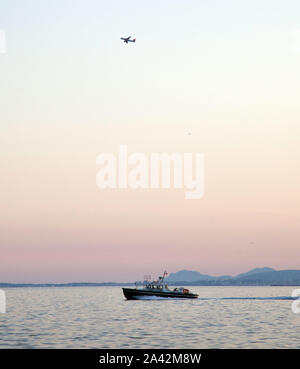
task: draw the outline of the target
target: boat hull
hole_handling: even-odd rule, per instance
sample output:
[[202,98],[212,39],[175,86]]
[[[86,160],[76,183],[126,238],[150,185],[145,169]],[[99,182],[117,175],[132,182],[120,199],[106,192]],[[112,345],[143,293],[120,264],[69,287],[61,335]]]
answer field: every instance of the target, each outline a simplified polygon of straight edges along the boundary
[[167,298],[178,298],[193,299],[198,298],[198,294],[188,293],[179,293],[171,291],[170,292],[154,291],[141,290],[137,289],[127,288],[123,288],[123,293],[126,299],[129,300],[136,300],[141,298],[142,297],[151,297],[151,296]]

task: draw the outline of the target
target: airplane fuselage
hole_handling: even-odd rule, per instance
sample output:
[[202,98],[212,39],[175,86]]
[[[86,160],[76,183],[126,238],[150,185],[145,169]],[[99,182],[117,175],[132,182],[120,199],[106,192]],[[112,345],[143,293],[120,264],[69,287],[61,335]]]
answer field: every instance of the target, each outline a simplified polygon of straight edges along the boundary
[[119,38],[124,41],[124,42],[128,44],[128,42],[132,42],[135,43],[136,39],[131,39],[133,40],[130,39],[131,35],[130,37],[126,38],[121,37],[123,38]]

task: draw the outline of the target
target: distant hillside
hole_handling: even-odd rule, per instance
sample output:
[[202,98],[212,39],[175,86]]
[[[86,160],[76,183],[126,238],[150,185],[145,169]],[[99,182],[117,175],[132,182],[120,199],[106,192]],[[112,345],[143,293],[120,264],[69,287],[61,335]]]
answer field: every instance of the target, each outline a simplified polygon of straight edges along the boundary
[[219,276],[217,277],[199,273],[201,272],[185,270],[182,270],[175,273],[170,273],[168,277],[166,279],[167,282],[183,282],[181,281],[190,282],[202,281],[213,280],[220,280],[232,278],[231,276]]
[[208,275],[202,274],[200,272],[194,271],[182,270],[175,273],[170,273],[168,277],[166,279],[167,282],[178,282],[182,281],[193,282],[203,280],[209,280],[214,278]]
[[[171,273],[165,281],[170,285],[191,285],[214,286],[227,286],[260,285],[277,285],[300,286],[300,270],[275,270],[271,268],[265,267],[263,268],[256,268],[244,273],[242,273],[234,277],[226,275],[222,276],[211,276],[195,271],[182,270],[175,273]],[[89,287],[104,286],[109,287],[126,286],[135,285],[131,282],[126,283],[110,282],[102,282],[90,283],[80,282],[55,284],[53,283],[41,283],[33,284],[29,283],[25,284],[19,283],[0,283],[0,288],[23,287]],[[140,281],[138,285],[143,284]]]
[[275,271],[275,269],[267,267],[262,267],[264,268],[256,268],[249,271],[245,273],[242,273],[236,276],[235,278],[238,278],[254,274],[257,274],[267,272]]
[[169,284],[182,284],[203,285],[300,285],[300,270],[281,270],[277,271],[272,268],[265,267],[263,268],[256,268],[244,273],[242,273],[234,277],[230,276],[221,276],[217,277],[204,274],[194,271],[183,270],[175,273],[171,273],[167,279],[166,279]]
[[273,270],[268,272],[258,273],[252,273],[248,275],[238,276],[234,279],[234,283],[239,283],[268,284],[274,284],[291,285],[295,284],[296,285],[300,285],[300,270],[283,270],[277,271]]

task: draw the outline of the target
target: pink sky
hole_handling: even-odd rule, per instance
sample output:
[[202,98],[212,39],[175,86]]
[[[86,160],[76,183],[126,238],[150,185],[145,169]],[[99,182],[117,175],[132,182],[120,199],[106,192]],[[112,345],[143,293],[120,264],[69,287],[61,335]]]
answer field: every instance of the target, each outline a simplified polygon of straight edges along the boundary
[[[269,5],[255,0],[247,5],[235,1],[219,2],[217,17],[216,7],[208,2],[191,1],[188,6],[180,2],[128,2],[118,2],[119,7],[106,2],[76,2],[76,6],[64,1],[41,5],[31,1],[17,8],[6,1],[1,28],[5,31],[7,52],[0,55],[0,116],[1,124],[0,147],[0,282],[134,281],[151,274],[189,269],[212,275],[235,274],[257,267],[269,266],[278,269],[300,269],[300,209],[300,134],[299,115],[300,55],[295,38],[299,24],[297,5],[283,3],[269,12]],[[99,190],[96,185],[96,157],[103,152],[117,153],[119,144],[127,144],[130,152],[199,152],[205,154],[205,194],[201,200],[185,200],[184,190]],[[118,38],[132,31],[137,39],[136,44],[124,45]]]
[[[297,180],[291,169],[293,162],[276,151],[265,157],[262,146],[254,147],[253,156],[250,152],[235,156],[233,152],[218,157],[206,150],[206,167],[205,196],[199,200],[184,200],[184,190],[98,190],[95,181],[97,169],[91,147],[99,145],[92,141],[85,146],[80,141],[86,139],[78,134],[72,138],[81,152],[82,158],[70,145],[64,154],[59,151],[63,149],[64,134],[54,150],[45,144],[49,136],[39,137],[39,148],[26,142],[21,153],[10,153],[10,159],[2,169],[6,173],[2,182],[4,209],[1,219],[1,261],[0,280],[11,282],[117,281],[131,281],[142,278],[144,274],[156,274],[165,269],[172,272],[182,269],[190,269],[214,275],[235,274],[255,267],[268,266],[280,269],[289,268],[298,268],[299,252],[299,242],[297,196]],[[270,155],[277,163],[280,158],[287,164],[280,169],[269,163]],[[33,152],[40,149],[44,140],[45,146],[41,152]],[[113,152],[117,153],[117,143]]]

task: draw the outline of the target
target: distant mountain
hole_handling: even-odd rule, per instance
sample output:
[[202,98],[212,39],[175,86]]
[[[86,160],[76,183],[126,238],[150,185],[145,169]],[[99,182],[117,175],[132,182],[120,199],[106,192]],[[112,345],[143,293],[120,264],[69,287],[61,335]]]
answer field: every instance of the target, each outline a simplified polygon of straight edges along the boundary
[[167,282],[182,282],[180,281],[193,282],[203,280],[208,280],[212,279],[212,277],[208,275],[202,274],[199,272],[195,271],[183,270],[182,270],[175,273],[170,273],[168,277],[166,279]]
[[238,276],[234,278],[234,282],[240,284],[240,283],[245,284],[267,284],[296,285],[300,285],[300,270],[281,270],[277,271],[273,270],[271,271],[266,271],[261,273],[257,273],[245,274],[242,276]]
[[189,283],[193,285],[300,285],[300,270],[275,270],[272,268],[265,267],[261,268],[256,268],[244,273],[242,273],[234,277],[225,275],[226,276],[211,276],[195,271],[182,270],[175,273],[170,273],[169,277],[165,280],[170,284],[177,284],[175,283],[185,284]]
[[[300,270],[275,270],[271,268],[266,267],[262,268],[256,268],[244,273],[239,274],[234,277],[226,275],[222,276],[212,276],[195,271],[183,270],[170,274],[166,280],[169,285],[191,285],[214,286],[225,286],[268,285],[277,285],[300,286]],[[65,283],[56,284],[52,283],[41,283],[33,284],[29,283],[25,284],[19,283],[0,283],[0,288],[23,287],[66,287],[111,286],[126,286],[133,285],[133,282],[123,283],[113,282],[87,283],[83,282]]]
[[245,273],[242,273],[236,276],[235,278],[240,278],[245,276],[249,276],[249,275],[261,273],[275,271],[275,269],[267,267],[262,267],[264,268],[256,268],[249,271]]
[[220,280],[232,278],[231,276],[218,276],[218,277],[205,274],[201,274],[200,272],[195,271],[183,270],[182,270],[175,273],[170,273],[168,277],[166,279],[167,282],[191,282],[213,280]]

